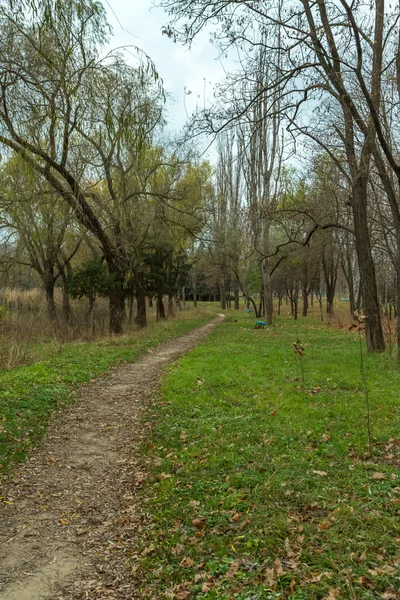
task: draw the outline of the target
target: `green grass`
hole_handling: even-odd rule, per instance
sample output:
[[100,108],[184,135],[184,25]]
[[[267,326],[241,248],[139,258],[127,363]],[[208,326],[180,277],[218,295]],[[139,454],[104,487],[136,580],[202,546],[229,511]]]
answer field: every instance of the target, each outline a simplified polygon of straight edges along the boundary
[[51,414],[60,406],[74,401],[73,391],[118,363],[135,361],[150,348],[174,337],[182,335],[188,331],[210,320],[215,308],[205,306],[197,310],[190,309],[179,314],[176,319],[157,323],[133,336],[115,337],[92,343],[69,343],[50,351],[47,343],[45,349],[45,359],[32,365],[0,371],[0,473],[5,472],[11,462],[24,460],[28,452],[44,434]]
[[[254,330],[254,319],[241,313],[233,313],[197,348],[169,369],[157,410],[152,450],[153,466],[145,488],[146,508],[154,517],[154,527],[143,543],[140,565],[145,584],[142,597],[229,599],[288,598],[299,599],[346,598],[396,598],[400,585],[400,477],[391,454],[399,452],[400,368],[386,355],[364,356],[371,405],[374,457],[369,457],[358,334],[328,327],[315,321],[278,319],[275,327],[264,330]],[[292,346],[298,336],[305,348],[303,360],[296,355]],[[300,359],[303,363],[305,384],[303,389]],[[395,438],[390,450],[385,449],[389,439]]]

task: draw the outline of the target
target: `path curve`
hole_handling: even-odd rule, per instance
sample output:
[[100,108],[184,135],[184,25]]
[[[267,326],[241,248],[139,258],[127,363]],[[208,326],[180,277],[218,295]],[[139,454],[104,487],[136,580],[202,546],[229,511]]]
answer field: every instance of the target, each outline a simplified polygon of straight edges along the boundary
[[136,449],[145,442],[151,423],[143,423],[143,409],[149,406],[159,388],[162,371],[165,365],[190,350],[224,318],[219,314],[216,319],[180,338],[172,340],[152,350],[136,363],[119,366],[105,376],[96,380],[80,393],[81,400],[71,408],[56,415],[40,448],[32,453],[29,460],[17,469],[0,502],[0,600],[23,600],[122,599],[141,598],[131,581],[127,582],[118,563],[134,560],[135,544],[146,521],[146,514],[137,501],[137,492],[146,475],[139,463]]

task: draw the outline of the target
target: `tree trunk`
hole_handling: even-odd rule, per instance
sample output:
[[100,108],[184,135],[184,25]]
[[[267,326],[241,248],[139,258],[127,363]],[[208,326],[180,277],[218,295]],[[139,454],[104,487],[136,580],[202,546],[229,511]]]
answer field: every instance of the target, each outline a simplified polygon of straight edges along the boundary
[[163,297],[161,293],[158,293],[157,296],[157,315],[158,319],[166,319],[165,308],[164,309]]
[[133,289],[129,297],[129,314],[128,321],[129,325],[131,325],[133,316],[133,310],[134,296]]
[[68,323],[71,321],[72,313],[70,304],[70,300],[68,286],[68,281],[63,270],[62,269],[60,274],[62,282],[62,306],[63,318],[66,323]]
[[138,328],[142,329],[147,327],[146,299],[146,296],[140,284],[136,290],[136,311],[135,322]]
[[307,317],[308,311],[308,291],[307,286],[305,287],[303,287],[302,292],[303,306],[302,313],[303,317]]
[[94,308],[96,298],[95,294],[92,294],[88,296],[88,309],[86,317],[88,321],[92,313]]
[[294,294],[294,319],[297,320],[298,316],[298,290],[296,290]]
[[[396,309],[397,315],[400,315],[400,241],[398,238],[397,243],[397,261],[396,270]],[[400,318],[398,317],[397,318],[396,332],[397,336],[397,359],[400,364]]]
[[308,305],[309,285],[309,281],[307,264],[305,263],[303,270],[302,290],[302,294],[303,306],[302,313],[303,317],[307,317],[308,311]]
[[122,326],[124,318],[125,313],[124,296],[123,292],[122,285],[116,282],[113,289],[109,295],[109,331],[111,335],[113,334],[118,335],[122,334]]
[[327,289],[326,309],[326,311],[329,316],[333,316],[334,312],[334,308],[333,304],[334,298],[334,291],[331,290],[333,289]]
[[235,287],[234,292],[234,306],[235,310],[239,310],[240,306],[239,291],[238,287]]
[[270,267],[268,258],[264,258],[263,265],[263,288],[264,306],[265,320],[267,325],[272,325],[273,321],[273,306],[272,289],[270,273]]
[[54,295],[54,276],[50,275],[44,279],[44,284],[46,301],[47,311],[48,316],[51,322],[57,322],[57,312],[55,300]]
[[225,280],[224,275],[221,275],[219,284],[220,294],[220,305],[222,310],[225,310],[227,306],[226,301]]
[[173,317],[174,315],[174,299],[173,294],[169,294],[168,297],[168,315],[169,317]]
[[354,182],[353,191],[353,200],[352,204],[354,223],[355,239],[355,243],[362,286],[363,306],[363,312],[367,318],[365,326],[366,342],[368,352],[383,352],[385,349],[385,344],[380,315],[376,280],[375,267],[372,256],[367,217],[367,183],[366,178],[361,176]]
[[193,269],[192,280],[193,300],[194,306],[196,309],[197,305],[197,274],[195,266]]

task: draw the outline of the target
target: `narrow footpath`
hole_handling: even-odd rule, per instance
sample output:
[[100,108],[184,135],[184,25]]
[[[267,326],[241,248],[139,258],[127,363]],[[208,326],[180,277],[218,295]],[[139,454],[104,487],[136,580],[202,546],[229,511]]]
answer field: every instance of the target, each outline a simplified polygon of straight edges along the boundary
[[[135,554],[140,543],[140,530],[149,525],[144,506],[140,506],[138,491],[146,476],[137,450],[146,443],[151,423],[144,422],[143,415],[149,410],[158,391],[165,365],[191,349],[224,318],[220,315],[210,323],[154,349],[136,363],[120,366],[82,390],[78,403],[56,415],[42,444],[31,455],[29,460],[14,471],[12,479],[0,493],[0,600],[128,600],[141,597],[134,573]],[[126,577],[128,562],[130,576]]]

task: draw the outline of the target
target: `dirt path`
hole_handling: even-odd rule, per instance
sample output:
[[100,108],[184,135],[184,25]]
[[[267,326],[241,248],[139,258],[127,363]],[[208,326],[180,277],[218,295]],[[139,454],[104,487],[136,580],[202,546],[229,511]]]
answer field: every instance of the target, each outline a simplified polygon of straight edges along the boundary
[[137,363],[121,366],[84,389],[81,401],[69,410],[57,415],[44,442],[16,472],[0,503],[0,600],[23,600],[122,599],[141,598],[132,581],[123,576],[126,559],[134,562],[137,541],[147,518],[137,499],[137,491],[146,475],[140,468],[136,450],[145,440],[150,424],[143,423],[142,410],[148,406],[158,389],[163,368],[166,364],[194,347],[224,317],[220,316],[210,323],[155,349]]

